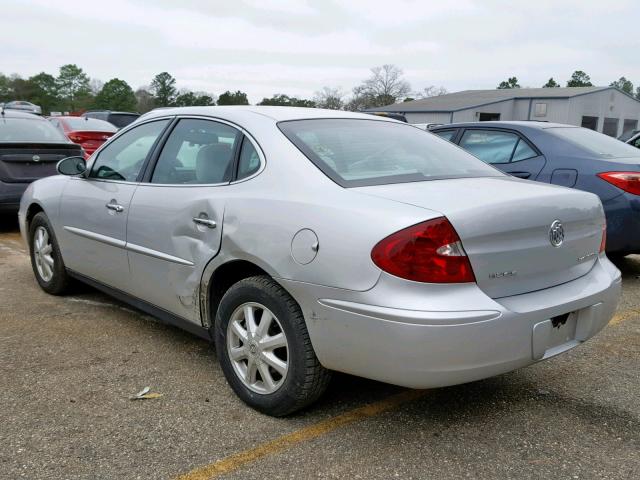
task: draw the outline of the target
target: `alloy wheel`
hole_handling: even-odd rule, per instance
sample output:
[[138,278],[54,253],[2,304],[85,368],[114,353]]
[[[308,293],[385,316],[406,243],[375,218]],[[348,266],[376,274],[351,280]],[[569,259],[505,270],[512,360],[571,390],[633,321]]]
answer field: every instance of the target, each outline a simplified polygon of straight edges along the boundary
[[285,380],[289,365],[289,349],[285,333],[279,321],[273,313],[263,305],[253,302],[241,304],[233,313],[227,328],[227,352],[235,373],[245,386],[256,393],[265,394],[271,394],[278,390]]
[[53,278],[54,272],[54,260],[52,254],[53,248],[48,231],[40,225],[35,232],[33,240],[33,253],[37,271],[43,281],[48,282]]

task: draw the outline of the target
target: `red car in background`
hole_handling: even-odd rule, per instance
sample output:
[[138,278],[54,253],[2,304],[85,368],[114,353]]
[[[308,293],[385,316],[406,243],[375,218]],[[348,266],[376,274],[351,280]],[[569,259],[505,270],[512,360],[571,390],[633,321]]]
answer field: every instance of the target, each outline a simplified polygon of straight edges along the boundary
[[110,123],[102,120],[82,117],[66,116],[48,117],[48,120],[68,138],[73,142],[82,146],[85,159],[89,158],[94,152],[100,146],[117,131],[116,127]]

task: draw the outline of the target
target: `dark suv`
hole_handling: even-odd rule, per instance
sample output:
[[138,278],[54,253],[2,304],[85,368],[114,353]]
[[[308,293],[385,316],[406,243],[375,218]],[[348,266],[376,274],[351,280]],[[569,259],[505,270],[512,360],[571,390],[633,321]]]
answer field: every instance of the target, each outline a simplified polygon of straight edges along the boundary
[[106,110],[94,110],[85,112],[82,117],[93,118],[106,121],[112,124],[119,129],[123,128],[136,120],[141,115],[137,113]]
[[72,156],[81,156],[83,152],[81,146],[73,143],[49,122],[41,117],[31,114],[8,109],[0,109],[0,212],[17,212],[22,194],[29,184],[36,179],[56,174],[56,165],[59,160]]

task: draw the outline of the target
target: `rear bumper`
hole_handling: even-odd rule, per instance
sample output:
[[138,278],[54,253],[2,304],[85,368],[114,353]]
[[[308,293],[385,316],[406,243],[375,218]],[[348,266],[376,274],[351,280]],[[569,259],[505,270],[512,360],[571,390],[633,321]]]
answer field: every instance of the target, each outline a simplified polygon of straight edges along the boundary
[[[599,258],[590,273],[574,281],[545,290],[495,300],[488,297],[474,284],[456,285],[431,285],[408,282],[383,274],[375,287],[367,292],[352,292],[283,280],[279,280],[302,305],[312,342],[321,363],[327,368],[411,388],[431,388],[468,382],[507,372],[559,354],[584,342],[600,331],[609,321],[615,311],[620,293],[621,283],[619,271],[604,256]],[[569,313],[566,325],[554,329],[550,318]]]
[[0,181],[0,212],[4,213],[9,212],[14,213],[18,211],[20,204],[20,200],[24,192],[29,185],[29,183],[7,183]]
[[634,195],[628,193],[624,193],[603,203],[607,222],[607,252],[612,253],[640,253],[640,196]]

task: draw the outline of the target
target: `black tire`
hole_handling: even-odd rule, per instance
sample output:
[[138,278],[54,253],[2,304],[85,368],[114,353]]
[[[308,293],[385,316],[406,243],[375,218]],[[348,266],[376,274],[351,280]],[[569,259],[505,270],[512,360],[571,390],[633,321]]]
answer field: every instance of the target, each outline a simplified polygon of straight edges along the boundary
[[[278,417],[287,415],[301,409],[317,400],[324,392],[330,380],[331,372],[323,367],[319,362],[312,347],[304,318],[298,304],[281,286],[268,276],[254,276],[242,280],[233,285],[225,294],[220,303],[215,320],[214,329],[216,352],[223,371],[228,382],[236,394],[248,405],[265,414]],[[257,393],[246,386],[235,371],[227,350],[227,329],[233,313],[240,306],[249,302],[256,302],[268,308],[278,320],[286,337],[288,346],[288,370],[281,385],[275,392],[267,394]]]
[[[29,246],[32,268],[37,281],[41,288],[46,292],[53,295],[62,295],[68,291],[71,283],[71,280],[66,271],[65,267],[55,235],[46,215],[43,211],[33,216],[29,229]],[[39,228],[44,228],[47,232],[52,249],[51,254],[51,258],[53,258],[54,264],[52,268],[54,274],[50,279],[46,280],[41,275],[36,265],[36,254],[34,250],[34,239],[36,232]]]

